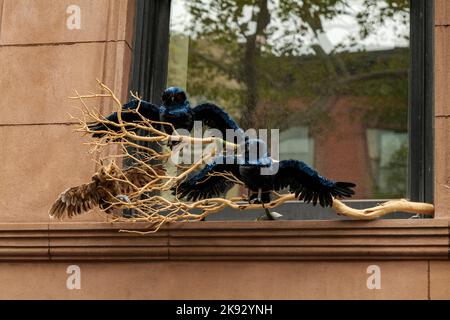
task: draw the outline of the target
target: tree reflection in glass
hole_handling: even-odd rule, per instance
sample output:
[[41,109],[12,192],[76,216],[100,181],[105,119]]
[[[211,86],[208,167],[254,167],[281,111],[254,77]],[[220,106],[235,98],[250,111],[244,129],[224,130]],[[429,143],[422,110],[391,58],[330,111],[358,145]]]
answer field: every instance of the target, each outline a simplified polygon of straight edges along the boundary
[[168,85],[185,87],[193,104],[207,100],[215,102],[237,119],[243,128],[255,128],[280,129],[280,159],[292,158],[305,161],[325,175],[334,179],[354,181],[358,184],[356,198],[396,198],[405,196],[407,179],[406,169],[407,165],[408,70],[410,61],[409,38],[409,0],[255,0],[251,1],[229,0],[172,0]]

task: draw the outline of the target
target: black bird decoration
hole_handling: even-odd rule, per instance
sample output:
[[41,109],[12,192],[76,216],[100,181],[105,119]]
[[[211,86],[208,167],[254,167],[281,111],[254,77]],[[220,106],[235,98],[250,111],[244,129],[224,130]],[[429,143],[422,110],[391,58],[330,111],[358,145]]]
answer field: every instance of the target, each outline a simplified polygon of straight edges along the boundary
[[[249,191],[248,202],[253,203],[259,203],[263,204],[271,202],[271,192],[288,188],[300,200],[315,205],[319,204],[323,207],[331,207],[333,203],[333,197],[340,198],[351,197],[354,193],[355,184],[348,182],[335,182],[324,177],[305,163],[297,160],[285,160],[277,162],[268,156],[265,142],[258,139],[246,139],[245,143],[244,156],[220,156],[197,173],[192,175],[172,189],[174,195],[181,199],[185,198],[189,201],[194,201],[216,197],[222,195],[232,188],[236,182],[227,178],[226,174],[230,174],[245,185]],[[273,221],[276,217],[265,207],[266,218]],[[268,169],[270,174],[262,174],[262,168]],[[252,150],[258,150],[257,154],[252,157]]]
[[[170,87],[164,91],[161,98],[162,102],[160,106],[141,100],[140,106],[138,100],[135,99],[122,106],[121,117],[124,123],[142,122],[141,116],[149,120],[171,123],[175,129],[184,129],[191,131],[195,121],[200,121],[205,125],[211,128],[217,129],[221,132],[224,139],[226,138],[226,130],[230,129],[242,132],[238,125],[226,112],[216,105],[211,103],[205,103],[192,108],[185,92],[181,89],[177,87]],[[111,130],[116,132],[120,131],[120,127],[101,123],[92,123],[88,128],[94,131],[100,131],[93,134],[94,137],[103,137],[106,133],[101,131]],[[115,123],[119,123],[117,111],[106,117],[107,120]],[[170,126],[164,126],[165,133],[172,134],[173,129]],[[133,126],[129,126],[127,130],[133,130]],[[156,125],[156,127],[159,131],[162,127]],[[131,110],[138,111],[133,113]]]

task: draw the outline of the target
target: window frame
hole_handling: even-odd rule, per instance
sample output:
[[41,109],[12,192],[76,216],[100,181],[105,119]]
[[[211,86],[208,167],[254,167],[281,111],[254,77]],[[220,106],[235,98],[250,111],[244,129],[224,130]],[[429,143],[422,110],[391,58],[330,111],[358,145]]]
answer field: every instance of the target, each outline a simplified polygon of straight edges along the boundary
[[135,0],[136,7],[135,24],[133,38],[133,57],[129,85],[129,90],[136,92],[145,100],[154,101],[159,100],[167,80],[170,22],[170,14],[171,0],[165,0],[157,1]]
[[411,12],[411,38],[410,42],[411,52],[411,67],[410,78],[408,123],[409,143],[408,180],[408,195],[411,200],[423,202],[433,203],[434,195],[434,82],[434,1],[420,0],[410,0]]
[[[420,0],[410,0],[410,44],[411,54],[409,78],[409,96],[408,127],[409,143],[407,197],[413,201],[433,203],[434,195],[434,122],[434,58],[434,1]],[[139,92],[142,97],[151,101],[158,101],[166,83],[167,77],[170,34],[170,20],[171,0],[152,1],[136,0],[136,9],[132,69],[130,77],[130,90]],[[299,213],[302,219],[336,219],[336,215],[332,211],[322,210],[313,210],[315,214],[307,214],[311,217],[305,217],[305,213],[311,213],[311,207],[299,202],[284,203],[281,210],[295,216]],[[349,200],[353,207],[360,208],[377,205],[381,199]],[[221,214],[216,214],[214,219],[227,220],[232,216],[228,209]],[[396,213],[385,217],[386,219],[407,218],[409,214]],[[237,216],[246,220],[252,219],[252,215],[247,213]]]

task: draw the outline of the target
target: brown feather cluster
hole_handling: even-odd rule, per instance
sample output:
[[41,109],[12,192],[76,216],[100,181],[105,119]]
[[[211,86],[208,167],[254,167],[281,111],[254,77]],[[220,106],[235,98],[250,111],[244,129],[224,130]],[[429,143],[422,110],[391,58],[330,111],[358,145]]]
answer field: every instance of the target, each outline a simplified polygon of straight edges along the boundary
[[70,218],[74,216],[98,207],[109,214],[114,210],[119,208],[117,195],[128,195],[140,188],[153,181],[159,176],[165,175],[165,171],[161,165],[149,167],[133,167],[122,171],[113,163],[101,168],[92,178],[92,182],[69,188],[61,194],[52,206],[49,212],[50,217],[61,219],[66,216]]

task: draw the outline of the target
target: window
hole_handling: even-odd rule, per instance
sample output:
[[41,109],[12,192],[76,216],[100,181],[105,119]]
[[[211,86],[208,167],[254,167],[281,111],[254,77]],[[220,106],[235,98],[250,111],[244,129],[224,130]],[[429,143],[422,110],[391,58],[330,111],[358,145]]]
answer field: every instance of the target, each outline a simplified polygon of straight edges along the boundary
[[[291,1],[268,0],[248,1],[172,0],[153,3],[138,1],[138,14],[136,40],[151,28],[146,43],[148,49],[144,56],[155,57],[143,66],[135,61],[133,76],[145,69],[148,74],[147,87],[151,86],[153,91],[146,97],[158,100],[163,87],[175,85],[185,88],[193,105],[208,100],[220,105],[236,119],[243,128],[280,128],[280,159],[294,158],[307,162],[326,176],[337,180],[354,181],[358,186],[355,199],[371,200],[404,197],[420,201],[432,201],[432,168],[431,95],[432,1],[387,0]],[[146,10],[156,19],[143,20]],[[146,82],[141,79],[133,84]]]

